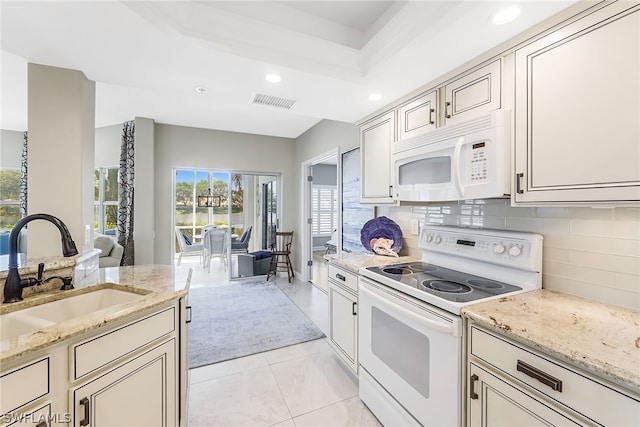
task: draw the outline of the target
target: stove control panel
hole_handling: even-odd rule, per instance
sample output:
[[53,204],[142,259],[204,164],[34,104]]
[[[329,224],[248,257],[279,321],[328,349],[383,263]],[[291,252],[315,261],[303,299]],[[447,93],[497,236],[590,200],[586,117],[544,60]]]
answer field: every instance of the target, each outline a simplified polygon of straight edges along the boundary
[[532,269],[541,264],[542,242],[542,236],[534,233],[507,231],[503,230],[475,229],[458,227],[438,226],[427,226],[422,227],[419,246],[427,253],[451,255],[519,268]]

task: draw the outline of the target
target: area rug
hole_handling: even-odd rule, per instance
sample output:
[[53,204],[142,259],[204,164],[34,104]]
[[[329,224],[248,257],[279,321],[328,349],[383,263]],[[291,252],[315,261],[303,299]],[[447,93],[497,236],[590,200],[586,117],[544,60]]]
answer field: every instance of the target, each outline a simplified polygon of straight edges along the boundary
[[191,321],[188,325],[189,331],[189,368],[194,368],[325,337],[315,325],[278,287],[275,283],[262,280],[247,282],[233,282],[225,284],[193,288],[189,293],[189,304],[191,308]]

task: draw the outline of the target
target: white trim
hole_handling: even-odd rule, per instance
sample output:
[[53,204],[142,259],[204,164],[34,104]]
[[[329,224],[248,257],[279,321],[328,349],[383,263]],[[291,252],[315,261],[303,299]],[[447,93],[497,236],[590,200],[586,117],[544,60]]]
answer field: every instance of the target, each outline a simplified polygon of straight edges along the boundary
[[[340,177],[340,149],[337,147],[326,152],[316,156],[301,163],[301,198],[303,206],[299,220],[299,228],[302,236],[300,250],[300,264],[301,270],[299,277],[301,281],[306,282],[311,279],[312,266],[307,266],[307,261],[313,259],[312,246],[313,241],[311,230],[311,225],[307,223],[306,219],[311,217],[311,194],[310,192],[311,184],[307,179],[313,165],[321,163],[326,160],[336,157],[338,164],[337,173],[339,181]],[[338,206],[342,205],[340,191],[338,191]],[[338,216],[338,223],[340,223],[341,214],[339,209]]]

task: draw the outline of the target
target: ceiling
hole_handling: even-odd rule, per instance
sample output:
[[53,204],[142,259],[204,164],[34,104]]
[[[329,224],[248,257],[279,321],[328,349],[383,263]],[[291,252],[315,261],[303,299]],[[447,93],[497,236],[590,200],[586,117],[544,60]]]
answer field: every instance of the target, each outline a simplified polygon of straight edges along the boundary
[[[1,41],[1,96],[0,129],[27,130],[27,62],[79,70],[96,83],[96,128],[121,123],[136,116],[151,118],[160,123],[295,138],[323,119],[354,122],[576,2],[572,0],[526,0],[518,2],[523,12],[513,23],[497,26],[489,22],[492,15],[512,1],[428,1],[88,1],[0,1]],[[288,109],[250,103],[256,93],[296,102]],[[283,78],[280,83],[265,82],[266,73],[277,73]],[[366,98],[375,91],[383,97],[374,103]],[[195,87],[206,87],[206,93],[196,92]]]

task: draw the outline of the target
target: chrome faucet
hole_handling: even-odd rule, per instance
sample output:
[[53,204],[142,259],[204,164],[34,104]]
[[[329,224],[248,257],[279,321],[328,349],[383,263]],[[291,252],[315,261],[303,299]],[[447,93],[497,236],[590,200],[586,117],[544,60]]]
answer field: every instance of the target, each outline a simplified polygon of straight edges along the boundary
[[9,269],[4,288],[4,303],[9,303],[21,301],[23,288],[41,282],[41,273],[39,273],[39,280],[21,279],[18,270],[18,237],[22,228],[31,221],[40,219],[48,221],[54,224],[60,231],[62,242],[62,250],[64,257],[70,257],[78,254],[76,246],[65,224],[59,219],[52,215],[39,213],[26,216],[15,224],[9,236],[9,258],[8,267]]

